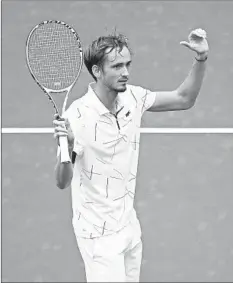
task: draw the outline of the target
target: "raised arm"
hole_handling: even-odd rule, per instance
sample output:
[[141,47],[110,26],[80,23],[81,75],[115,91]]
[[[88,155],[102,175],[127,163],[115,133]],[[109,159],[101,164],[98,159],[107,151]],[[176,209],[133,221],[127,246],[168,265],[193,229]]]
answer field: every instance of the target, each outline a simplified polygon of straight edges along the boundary
[[200,91],[205,73],[206,67],[206,62],[208,55],[209,49],[205,31],[201,29],[198,29],[191,32],[188,38],[189,42],[182,41],[180,44],[186,46],[191,50],[196,52],[195,60],[191,69],[188,75],[185,79],[183,83],[176,89],[172,91],[166,91],[156,92],[156,98],[154,104],[147,110],[156,112],[159,111],[166,111],[185,110],[191,108],[195,103],[197,97]]

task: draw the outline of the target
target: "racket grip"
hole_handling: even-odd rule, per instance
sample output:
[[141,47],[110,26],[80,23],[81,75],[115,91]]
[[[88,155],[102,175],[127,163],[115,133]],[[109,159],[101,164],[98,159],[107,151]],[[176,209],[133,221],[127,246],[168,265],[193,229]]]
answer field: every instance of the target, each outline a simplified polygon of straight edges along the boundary
[[61,154],[60,152],[61,156],[61,163],[67,163],[71,162],[70,156],[69,154],[68,141],[66,136],[61,136],[59,139]]

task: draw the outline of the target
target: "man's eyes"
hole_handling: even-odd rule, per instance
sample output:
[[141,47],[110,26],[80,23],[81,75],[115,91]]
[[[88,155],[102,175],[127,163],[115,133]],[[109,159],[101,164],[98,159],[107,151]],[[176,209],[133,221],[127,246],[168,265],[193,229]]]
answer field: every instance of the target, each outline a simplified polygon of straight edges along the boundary
[[120,65],[115,65],[114,68],[119,69],[123,67],[123,65],[118,64]]
[[[122,64],[117,65],[113,66],[115,69],[119,69],[123,67],[125,65]],[[130,67],[131,63],[127,63],[126,66],[128,69]]]

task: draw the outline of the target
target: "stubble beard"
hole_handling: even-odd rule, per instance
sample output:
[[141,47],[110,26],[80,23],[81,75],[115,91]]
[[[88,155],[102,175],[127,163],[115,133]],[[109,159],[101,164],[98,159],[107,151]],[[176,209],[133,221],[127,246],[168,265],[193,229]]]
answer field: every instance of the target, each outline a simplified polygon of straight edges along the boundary
[[125,84],[125,85],[120,87],[116,87],[114,90],[117,92],[122,93],[120,92],[125,92],[127,88],[127,84]]

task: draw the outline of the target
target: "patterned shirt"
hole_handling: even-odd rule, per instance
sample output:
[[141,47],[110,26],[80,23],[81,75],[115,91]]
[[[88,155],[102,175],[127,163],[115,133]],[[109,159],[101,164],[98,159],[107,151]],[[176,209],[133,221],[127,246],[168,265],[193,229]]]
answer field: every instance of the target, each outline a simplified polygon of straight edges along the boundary
[[75,137],[74,151],[76,151],[79,145],[83,145],[84,151],[83,156],[76,156],[71,187],[73,215],[73,226],[77,236],[88,238],[98,237],[114,233],[126,226],[129,222],[138,221],[134,207],[134,200],[139,150],[141,117],[146,110],[151,107],[155,100],[156,93],[138,86],[128,85],[125,92],[119,93],[115,101],[115,110],[112,114],[97,97],[90,84],[86,94],[72,103],[65,114],[69,121]]

